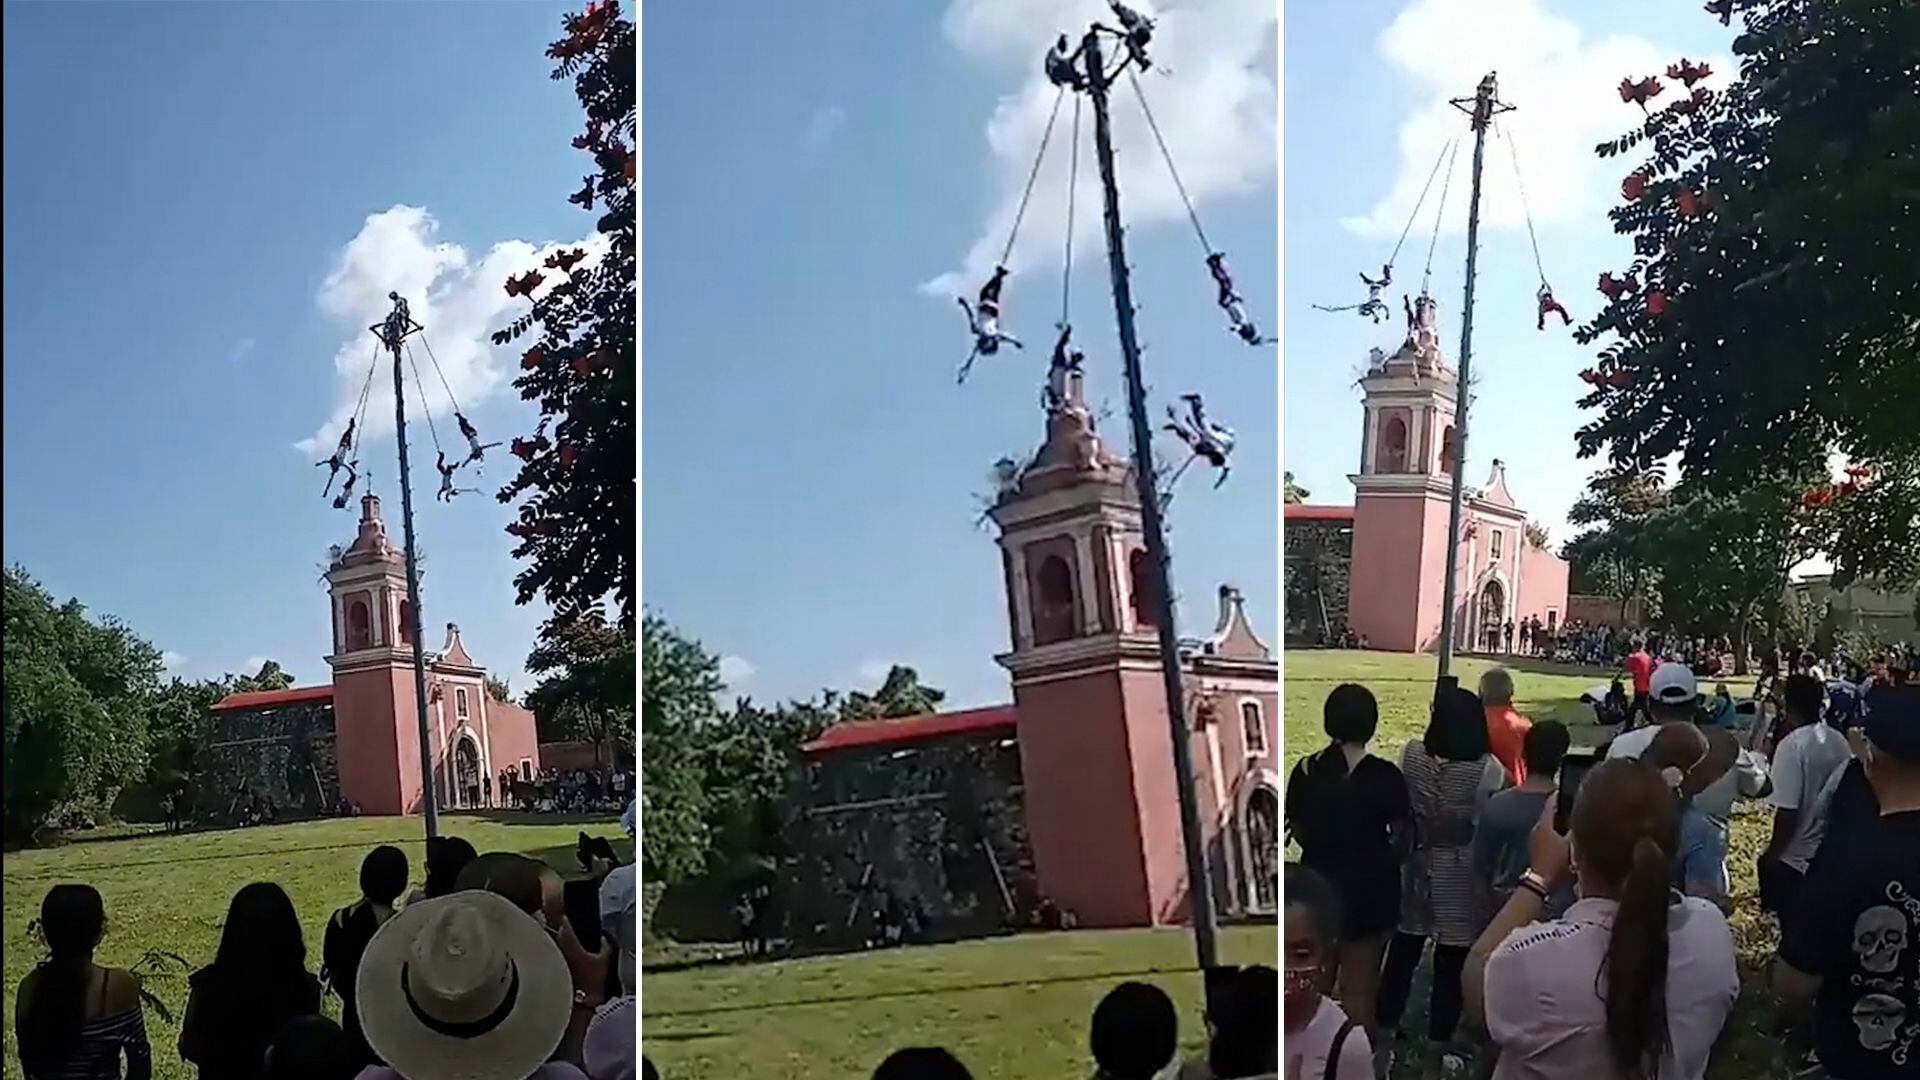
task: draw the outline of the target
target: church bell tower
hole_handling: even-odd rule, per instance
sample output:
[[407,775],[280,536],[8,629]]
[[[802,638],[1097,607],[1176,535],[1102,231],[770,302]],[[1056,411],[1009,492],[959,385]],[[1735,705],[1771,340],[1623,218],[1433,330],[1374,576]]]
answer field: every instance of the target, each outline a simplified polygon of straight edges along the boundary
[[355,540],[332,560],[327,575],[332,616],[332,650],[326,659],[333,671],[335,722],[342,796],[368,814],[407,814],[422,810],[421,774],[413,708],[411,600],[406,584],[403,553],[391,543],[381,518],[379,498],[370,493],[361,498],[361,515]]

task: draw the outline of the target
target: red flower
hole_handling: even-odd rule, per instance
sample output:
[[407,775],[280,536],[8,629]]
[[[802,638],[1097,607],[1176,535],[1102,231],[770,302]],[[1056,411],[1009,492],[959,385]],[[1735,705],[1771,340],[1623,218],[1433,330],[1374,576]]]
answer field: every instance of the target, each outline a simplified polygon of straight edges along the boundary
[[1689,88],[1712,74],[1711,68],[1705,64],[1695,64],[1683,57],[1677,64],[1669,65],[1665,73],[1668,77],[1679,81]]
[[524,539],[529,535],[529,531],[525,525],[516,521],[505,526],[505,531],[510,535]]
[[578,205],[587,210],[591,210],[593,206],[594,194],[594,183],[592,177],[585,177],[582,189],[568,197],[568,202]]
[[558,450],[558,460],[562,468],[571,468],[576,460],[576,449],[572,444],[562,442]]
[[1608,386],[1615,389],[1623,389],[1633,384],[1634,378],[1630,370],[1622,368],[1616,368],[1608,374],[1606,381]]
[[1623,103],[1630,103],[1634,101],[1638,85],[1631,78],[1623,78],[1618,88],[1620,97]]
[[575,356],[571,362],[571,368],[575,375],[583,377],[590,375],[595,369],[594,354],[589,353]]
[[1603,379],[1596,370],[1590,368],[1580,372],[1579,377],[1589,385],[1597,388],[1602,385]]
[[1649,315],[1656,318],[1662,316],[1667,310],[1669,306],[1668,298],[1663,291],[1656,289],[1648,293],[1646,299],[1646,309]]
[[1804,508],[1813,508],[1826,506],[1832,502],[1834,495],[1834,490],[1830,487],[1822,487],[1809,490],[1802,494],[1801,503]]
[[544,280],[544,276],[537,271],[531,270],[521,275],[508,279],[504,286],[508,296],[531,296],[531,292],[539,286]]
[[1635,171],[1624,178],[1621,188],[1624,197],[1629,201],[1638,201],[1645,193],[1650,177],[1643,171]]
[[1844,472],[1850,478],[1856,481],[1864,480],[1872,476],[1874,470],[1872,466],[1860,465],[1850,465],[1845,468]]
[[1701,208],[1700,200],[1692,191],[1682,189],[1676,197],[1676,203],[1679,213],[1685,217],[1695,217]]
[[1708,13],[1718,15],[1723,26],[1729,25],[1733,8],[1733,0],[1710,0],[1704,7]]
[[636,157],[630,149],[626,155],[622,171],[624,179],[630,184],[634,182],[636,177]]
[[585,250],[576,248],[555,253],[549,256],[545,262],[546,267],[559,269],[563,272],[570,272],[573,266],[577,264],[585,258]]
[[1650,76],[1636,82],[1630,79],[1623,79],[1619,87],[1619,91],[1622,101],[1637,104],[1645,111],[1648,102],[1662,92],[1663,87],[1657,78]]
[[536,344],[523,353],[522,366],[524,370],[534,370],[540,365],[544,358],[544,350],[543,346]]
[[1598,284],[1598,288],[1610,301],[1619,299],[1628,289],[1628,282],[1615,278],[1609,273],[1601,273]]

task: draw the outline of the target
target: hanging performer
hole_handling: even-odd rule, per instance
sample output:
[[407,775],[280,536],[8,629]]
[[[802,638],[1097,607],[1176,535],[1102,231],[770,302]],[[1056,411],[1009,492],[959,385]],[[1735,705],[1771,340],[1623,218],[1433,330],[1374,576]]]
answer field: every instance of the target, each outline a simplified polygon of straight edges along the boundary
[[1558,314],[1563,320],[1564,325],[1570,326],[1573,321],[1569,313],[1553,296],[1550,286],[1543,281],[1537,295],[1538,306],[1537,329],[1544,330],[1546,317],[1550,314]]
[[1063,32],[1045,58],[1044,69],[1047,77],[1052,84],[1078,91],[1085,89],[1083,77],[1074,64],[1074,56],[1067,36]]
[[316,463],[316,467],[328,467],[330,471],[323,493],[323,499],[331,494],[333,484],[338,475],[343,469],[347,469],[351,476],[351,469],[346,460],[350,452],[357,423],[357,417],[351,419],[334,453],[327,459]]
[[470,454],[460,465],[483,461],[485,451],[502,445],[498,442],[482,444],[475,428],[463,414],[456,412],[456,418],[460,432],[469,442]]
[[451,502],[453,498],[460,494],[478,493],[478,489],[460,489],[455,487],[454,478],[457,471],[465,462],[448,463],[443,450],[438,455],[436,466],[441,478],[440,486],[435,498],[440,501]]
[[978,290],[977,307],[969,306],[964,298],[956,298],[966,313],[974,341],[973,349],[959,372],[959,381],[963,384],[977,356],[991,356],[997,354],[1002,344],[1010,344],[1016,348],[1023,348],[1022,343],[999,328],[999,319],[1001,310],[1000,293],[1009,270],[1003,265],[998,265],[990,279]]
[[1392,277],[1391,263],[1382,266],[1381,278],[1375,279],[1362,272],[1358,276],[1368,290],[1367,300],[1358,304],[1340,306],[1312,305],[1315,309],[1329,312],[1356,311],[1364,317],[1371,317],[1375,325],[1390,318],[1390,307],[1382,298],[1382,291],[1391,285]]
[[332,503],[333,508],[340,510],[346,509],[350,501],[357,479],[357,462],[348,462],[343,465],[347,473],[347,479],[344,485]]
[[1243,300],[1236,292],[1229,272],[1224,263],[1224,253],[1216,252],[1208,255],[1205,261],[1218,288],[1217,304],[1228,314],[1232,330],[1249,345],[1260,346],[1271,342],[1261,336],[1257,327],[1245,314]]
[[1071,377],[1083,371],[1084,355],[1080,350],[1070,348],[1071,325],[1063,325],[1051,358],[1048,382],[1044,392],[1044,403],[1047,414],[1052,415],[1062,411],[1068,403]]
[[1235,434],[1231,429],[1213,422],[1206,417],[1203,400],[1199,394],[1186,394],[1180,399],[1188,403],[1188,414],[1184,421],[1172,406],[1167,407],[1170,423],[1164,425],[1165,429],[1174,433],[1190,450],[1191,458],[1201,458],[1219,472],[1213,487],[1217,489],[1224,483],[1230,472],[1229,459],[1235,443]]
[[1118,0],[1110,0],[1110,6],[1122,26],[1130,55],[1142,70],[1151,70],[1151,64],[1146,54],[1146,47],[1151,41],[1154,28],[1153,20],[1130,8]]

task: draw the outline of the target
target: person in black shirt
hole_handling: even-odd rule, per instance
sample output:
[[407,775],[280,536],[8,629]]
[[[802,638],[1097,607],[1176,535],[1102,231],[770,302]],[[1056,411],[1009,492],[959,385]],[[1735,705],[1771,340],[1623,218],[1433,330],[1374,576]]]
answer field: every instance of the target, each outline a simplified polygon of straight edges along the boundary
[[1830,834],[1811,866],[1807,878],[1820,886],[1805,891],[1794,916],[1786,922],[1774,972],[1774,988],[1790,1009],[1812,1002],[1816,1052],[1823,1070],[1835,1080],[1887,1080],[1913,1076],[1920,1061],[1920,689],[1904,688],[1877,695],[1863,728],[1867,743],[1863,768],[1878,800],[1879,816],[1837,845]]
[[277,883],[257,882],[241,887],[231,902],[213,963],[195,972],[189,979],[190,992],[178,1045],[181,1059],[198,1067],[199,1080],[250,1080],[260,1075],[269,1043],[287,1022],[295,1017],[315,1015],[320,1011],[321,991],[318,979],[305,969],[306,949],[297,913],[284,890]]
[[395,846],[383,845],[372,850],[363,861],[358,875],[362,898],[333,912],[324,930],[322,954],[322,978],[342,1001],[341,1028],[355,1058],[363,1067],[378,1060],[363,1035],[357,1012],[356,980],[362,954],[378,929],[395,914],[395,903],[408,884],[409,863],[405,853]]
[[1378,726],[1378,703],[1370,691],[1356,684],[1344,684],[1331,691],[1324,705],[1324,727],[1330,741],[1326,748],[1296,764],[1285,789],[1285,823],[1288,836],[1300,846],[1302,864],[1331,881],[1339,895],[1343,922],[1336,965],[1336,998],[1351,1020],[1373,1032],[1385,944],[1400,923],[1400,868],[1411,827],[1412,812],[1406,783],[1398,766],[1368,753],[1367,746]]

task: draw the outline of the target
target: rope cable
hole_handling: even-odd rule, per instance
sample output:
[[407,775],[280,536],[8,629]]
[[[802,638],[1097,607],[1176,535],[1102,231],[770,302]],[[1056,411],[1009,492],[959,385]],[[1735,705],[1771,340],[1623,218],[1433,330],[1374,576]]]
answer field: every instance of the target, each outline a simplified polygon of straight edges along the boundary
[[1154,137],[1205,254],[1210,255],[1216,253],[1207,238],[1191,199],[1179,175],[1173,159],[1138,79],[1132,70],[1128,70],[1127,75],[1139,101],[1151,132]]
[[1387,262],[1388,267],[1394,265],[1427,197],[1431,190],[1431,186],[1441,167],[1457,144],[1457,139],[1448,141],[1439,152],[1413,208],[1410,212],[1402,233]]
[[1070,151],[1070,161],[1063,266],[1060,329],[1065,330],[1070,324],[1070,299],[1073,258],[1077,179],[1078,148],[1080,140],[1081,110],[1081,99],[1076,95]]
[[1509,148],[1510,156],[1516,180],[1516,184],[1540,281],[1543,288],[1547,288],[1548,284],[1526,193],[1518,158],[1515,142],[1507,130],[1496,122],[1495,129]]
[[415,357],[409,344],[404,345],[409,366],[412,371],[421,395],[421,407],[427,421],[431,437],[437,453],[444,457],[444,450],[438,439],[437,430],[432,418],[432,408],[426,397],[423,380],[419,371]]
[[376,341],[365,380],[354,411],[350,418],[350,425],[353,435],[348,448],[348,461],[357,461],[359,447],[364,433],[364,417],[368,405],[372,383],[378,368],[379,346]]
[[1444,213],[1458,149],[1457,140],[1448,156],[1448,165],[1436,211],[1434,226],[1422,279],[1422,294],[1426,295],[1430,282],[1432,265],[1438,238],[1444,218]]
[[423,328],[418,335],[426,352],[429,356],[430,362],[442,384],[455,413],[459,414],[461,410],[442,369],[432,351],[430,345]]
[[1035,185],[1067,88],[1063,85],[1058,92],[1050,114],[1010,231],[1009,236],[998,265],[1006,266],[1012,251]]

